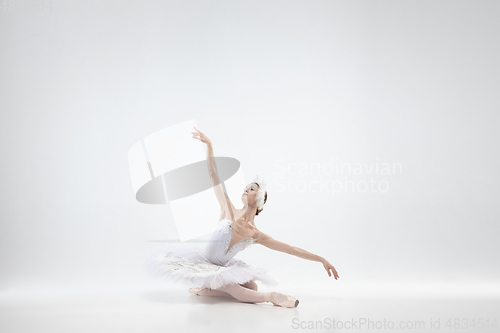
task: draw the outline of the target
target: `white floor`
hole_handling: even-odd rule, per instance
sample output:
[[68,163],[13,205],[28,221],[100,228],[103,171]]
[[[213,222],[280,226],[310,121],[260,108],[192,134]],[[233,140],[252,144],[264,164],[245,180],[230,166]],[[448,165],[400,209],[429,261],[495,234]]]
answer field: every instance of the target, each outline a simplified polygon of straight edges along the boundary
[[266,303],[255,304],[241,303],[231,298],[219,297],[214,298],[190,295],[185,287],[156,287],[152,289],[119,290],[67,291],[57,293],[53,291],[33,292],[11,290],[0,293],[0,333],[24,332],[35,333],[48,332],[174,332],[228,332],[234,329],[240,332],[295,332],[299,331],[320,332],[370,332],[500,332],[500,289],[496,286],[388,286],[343,285],[342,290],[328,291],[295,288],[292,296],[300,300],[299,307],[292,309],[282,308]]

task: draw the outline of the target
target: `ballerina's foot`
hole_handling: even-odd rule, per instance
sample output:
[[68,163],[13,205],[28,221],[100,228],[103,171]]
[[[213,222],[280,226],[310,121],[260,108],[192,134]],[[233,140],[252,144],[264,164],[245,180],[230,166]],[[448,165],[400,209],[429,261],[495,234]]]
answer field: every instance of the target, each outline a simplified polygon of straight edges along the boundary
[[293,308],[298,306],[299,302],[298,300],[290,296],[275,292],[271,292],[269,293],[265,293],[264,297],[266,302],[270,302],[277,306],[285,307],[289,308]]
[[190,293],[195,295],[199,295],[199,293],[202,289],[203,291],[203,288],[190,288],[189,291]]
[[191,293],[200,296],[216,296],[215,293],[215,291],[204,287],[200,288],[190,288],[189,291]]

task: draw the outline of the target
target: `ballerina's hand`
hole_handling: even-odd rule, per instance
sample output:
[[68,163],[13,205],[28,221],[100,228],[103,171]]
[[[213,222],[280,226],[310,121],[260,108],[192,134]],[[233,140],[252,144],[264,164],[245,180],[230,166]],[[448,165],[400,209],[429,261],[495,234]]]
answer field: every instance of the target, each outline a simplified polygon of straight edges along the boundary
[[192,132],[193,136],[193,138],[197,139],[204,143],[209,144],[211,144],[211,142],[209,138],[203,133],[200,131],[194,126],[193,126],[197,132]]
[[[338,280],[339,276],[336,270],[332,264],[331,264],[326,260],[325,260],[322,262],[324,267],[328,273],[328,274],[331,278],[333,272],[333,274],[336,280],[337,278]],[[331,269],[331,273],[330,271]]]

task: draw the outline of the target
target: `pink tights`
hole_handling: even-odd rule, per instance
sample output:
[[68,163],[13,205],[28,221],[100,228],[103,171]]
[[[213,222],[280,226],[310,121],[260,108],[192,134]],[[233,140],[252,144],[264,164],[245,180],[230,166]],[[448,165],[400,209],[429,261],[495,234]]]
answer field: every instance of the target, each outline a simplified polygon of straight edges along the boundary
[[[250,282],[244,285],[236,284],[232,284],[224,286],[214,290],[210,289],[204,289],[199,292],[198,295],[205,296],[210,296],[214,297],[223,296],[231,296],[238,300],[242,302],[248,302],[253,303],[266,302],[265,297],[265,293],[257,291],[257,286],[254,281],[250,281]],[[279,302],[283,301],[287,296],[279,293],[275,293],[273,300]]]

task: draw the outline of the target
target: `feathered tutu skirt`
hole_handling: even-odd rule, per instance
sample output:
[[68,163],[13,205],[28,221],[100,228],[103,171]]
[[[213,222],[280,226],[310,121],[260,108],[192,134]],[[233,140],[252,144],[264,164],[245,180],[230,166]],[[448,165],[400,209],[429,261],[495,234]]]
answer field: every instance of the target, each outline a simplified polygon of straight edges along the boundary
[[199,287],[204,287],[212,289],[217,289],[224,285],[233,284],[243,284],[253,280],[259,281],[265,285],[270,287],[278,285],[278,282],[268,275],[267,270],[249,265],[243,261],[235,258],[230,259],[225,265],[218,265],[210,262],[201,250],[196,248],[182,248],[169,251],[160,251],[150,256],[144,266],[150,275],[178,283],[190,284]]

